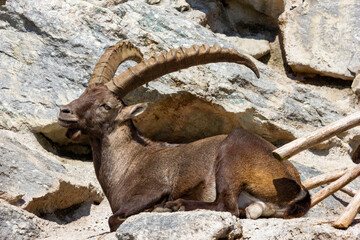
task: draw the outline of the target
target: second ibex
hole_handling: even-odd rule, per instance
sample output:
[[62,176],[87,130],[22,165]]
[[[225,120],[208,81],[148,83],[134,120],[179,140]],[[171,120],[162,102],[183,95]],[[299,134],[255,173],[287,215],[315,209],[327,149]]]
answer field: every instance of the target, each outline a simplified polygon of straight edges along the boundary
[[[114,213],[109,219],[110,231],[115,231],[125,218],[156,206],[176,210],[210,209],[220,211],[228,211],[235,215],[255,219],[261,216],[268,216],[289,218],[303,216],[310,209],[310,195],[300,182],[299,174],[293,165],[287,161],[280,162],[271,155],[275,148],[272,144],[261,138],[244,130],[235,130],[228,135],[214,136],[190,143],[173,145],[161,142],[155,142],[143,136],[132,123],[132,118],[141,114],[146,110],[147,104],[138,104],[127,107],[121,99],[131,91],[144,84],[168,73],[197,65],[218,62],[231,62],[243,64],[248,67],[259,77],[259,73],[254,63],[247,57],[234,50],[222,48],[216,45],[212,47],[206,45],[196,46],[186,49],[180,48],[143,61],[141,52],[129,42],[119,42],[104,53],[96,65],[89,82],[89,86],[81,96],[66,106],[61,107],[58,118],[59,124],[69,129],[66,136],[74,141],[83,134],[89,135],[93,156],[93,161],[97,177]],[[139,63],[113,78],[117,68],[124,60],[133,60]]]

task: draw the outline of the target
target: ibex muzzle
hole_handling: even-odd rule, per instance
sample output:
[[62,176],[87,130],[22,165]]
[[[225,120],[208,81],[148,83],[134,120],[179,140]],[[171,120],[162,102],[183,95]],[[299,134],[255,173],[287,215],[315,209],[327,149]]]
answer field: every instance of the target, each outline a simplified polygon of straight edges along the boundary
[[[271,154],[275,147],[263,139],[244,130],[235,130],[227,136],[221,135],[203,139],[191,143],[174,145],[160,142],[154,142],[144,137],[133,125],[132,118],[141,114],[147,109],[147,103],[127,106],[121,100],[126,94],[140,86],[165,74],[196,65],[217,62],[231,62],[243,64],[251,69],[259,78],[259,73],[254,63],[247,57],[235,51],[217,46],[210,47],[206,45],[196,46],[186,49],[180,48],[143,61],[141,52],[129,42],[119,42],[104,53],[96,65],[87,89],[78,99],[61,108],[59,115],[59,124],[67,128],[67,137],[76,141],[82,134],[89,134],[96,175],[109,202],[113,213],[109,220],[110,230],[114,232],[124,219],[147,209],[163,207],[175,210],[183,208],[190,210],[199,208],[230,212],[237,216],[244,216],[255,219],[261,216],[270,216],[290,218],[304,215],[310,207],[310,195],[300,182],[299,174],[289,161],[279,162]],[[137,65],[125,71],[113,79],[113,77],[120,63],[129,59],[137,61]]]

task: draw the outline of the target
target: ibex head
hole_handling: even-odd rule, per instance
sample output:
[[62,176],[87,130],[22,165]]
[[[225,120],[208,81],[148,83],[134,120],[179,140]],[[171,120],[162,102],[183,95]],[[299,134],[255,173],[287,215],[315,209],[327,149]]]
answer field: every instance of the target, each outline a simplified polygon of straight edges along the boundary
[[[177,50],[173,49],[167,52],[144,61],[142,61],[142,54],[139,49],[134,46],[129,42],[120,42],[106,50],[96,65],[93,73],[89,81],[89,86],[81,96],[66,106],[61,107],[60,112],[58,117],[60,125],[68,128],[67,137],[73,140],[77,140],[82,133],[97,136],[102,133],[107,129],[111,129],[114,123],[121,123],[144,112],[147,106],[146,104],[139,104],[128,107],[120,100],[127,94],[138,87],[159,77],[175,71],[197,65],[218,62],[233,62],[242,64],[248,67],[259,77],[259,72],[255,65],[248,57],[241,54],[234,50],[223,48],[217,45],[210,47],[207,45],[197,46],[195,45],[187,49],[181,48]],[[130,68],[114,78],[113,77],[119,65],[126,60],[133,60],[139,63],[135,66]]]

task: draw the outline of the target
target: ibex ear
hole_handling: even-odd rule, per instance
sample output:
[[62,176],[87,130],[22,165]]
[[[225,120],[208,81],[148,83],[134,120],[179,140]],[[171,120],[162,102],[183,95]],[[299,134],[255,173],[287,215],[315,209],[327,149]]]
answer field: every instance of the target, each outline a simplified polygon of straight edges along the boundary
[[137,104],[125,107],[122,109],[116,119],[116,120],[121,121],[125,121],[133,118],[137,116],[142,114],[148,107],[148,103],[140,103],[138,104]]

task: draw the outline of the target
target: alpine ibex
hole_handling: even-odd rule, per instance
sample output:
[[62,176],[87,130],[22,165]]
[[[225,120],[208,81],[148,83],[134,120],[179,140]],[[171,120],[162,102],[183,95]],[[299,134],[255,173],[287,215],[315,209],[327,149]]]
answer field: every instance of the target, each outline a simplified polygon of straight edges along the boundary
[[[174,210],[182,209],[189,210],[200,208],[222,211],[228,211],[237,216],[244,216],[255,219],[261,216],[271,216],[288,218],[303,216],[310,208],[310,196],[307,190],[301,185],[298,172],[289,161],[280,162],[273,157],[271,152],[276,148],[265,140],[244,130],[235,130],[227,136],[221,135],[207,138],[186,144],[170,144],[152,141],[141,134],[132,123],[132,118],[141,114],[146,110],[147,104],[142,103],[130,106],[126,106],[121,99],[132,90],[165,74],[200,64],[220,62],[231,62],[243,64],[249,68],[259,77],[259,73],[254,63],[247,57],[234,50],[222,48],[217,45],[211,47],[207,45],[193,46],[187,49],[180,48],[143,61],[141,52],[129,42],[120,42],[106,50],[96,65],[89,82],[89,86],[81,96],[66,106],[61,107],[58,119],[60,125],[68,128],[66,136],[74,141],[86,133],[90,138],[96,175],[110,204],[113,214],[109,219],[110,230],[114,232],[125,218],[156,206]],[[113,77],[120,63],[130,59],[136,61],[137,65],[128,69],[113,79]]]

